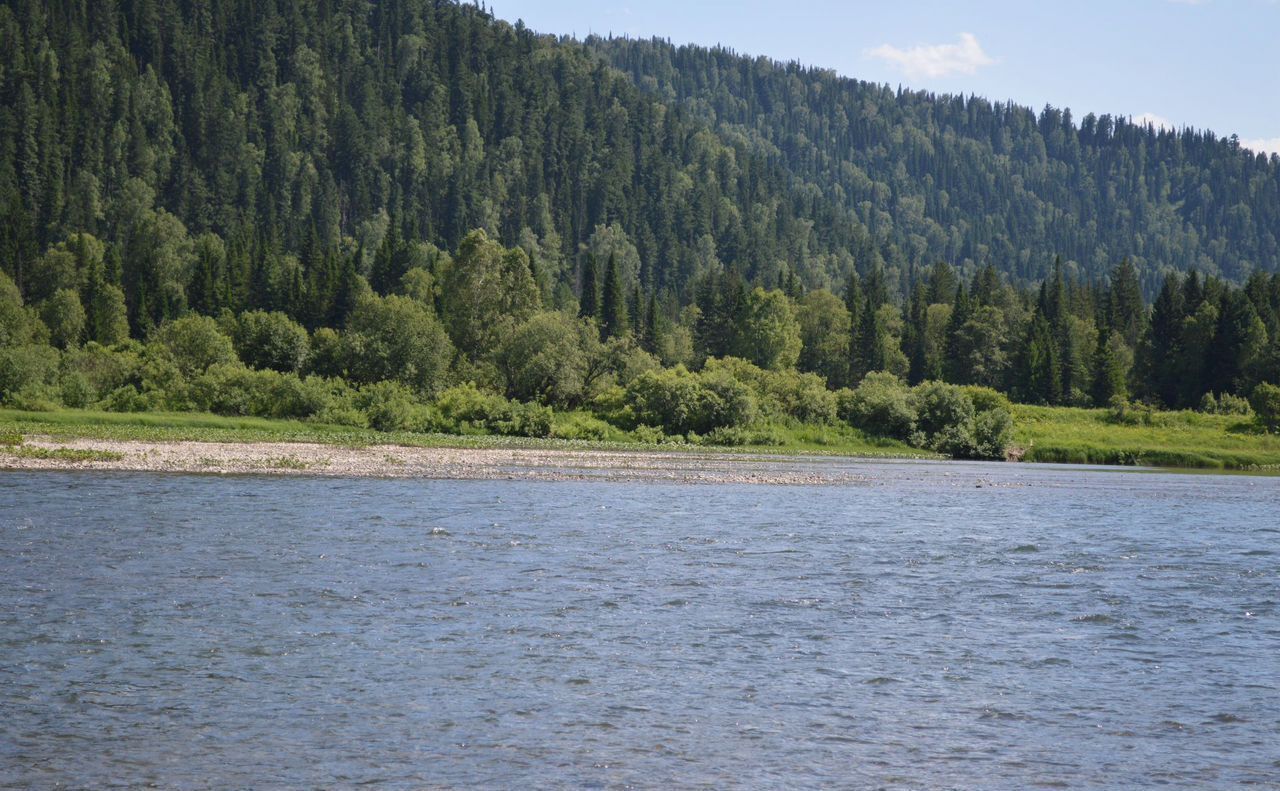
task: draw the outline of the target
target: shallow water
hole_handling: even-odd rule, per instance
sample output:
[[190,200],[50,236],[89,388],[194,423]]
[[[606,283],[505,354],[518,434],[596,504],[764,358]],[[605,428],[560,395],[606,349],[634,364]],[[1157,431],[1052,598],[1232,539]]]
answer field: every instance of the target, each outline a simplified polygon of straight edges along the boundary
[[405,481],[82,473],[0,473],[0,786],[318,787],[378,784],[390,787],[1137,787],[1159,785],[1205,788],[1280,783],[1280,479],[1123,473],[1024,465],[816,462],[842,464],[870,476],[866,485],[838,487],[692,486],[597,482]]

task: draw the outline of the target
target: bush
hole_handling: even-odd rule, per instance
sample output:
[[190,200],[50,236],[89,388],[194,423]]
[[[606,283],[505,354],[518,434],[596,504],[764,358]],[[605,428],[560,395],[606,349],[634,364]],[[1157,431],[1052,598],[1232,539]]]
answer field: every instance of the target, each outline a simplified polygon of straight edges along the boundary
[[644,425],[640,425],[635,427],[630,433],[634,441],[645,444],[660,444],[667,440],[667,435],[660,429],[655,427]]
[[78,409],[83,409],[98,399],[96,393],[86,376],[76,371],[63,371],[59,378],[58,384],[61,401],[65,406]]
[[99,407],[111,412],[128,413],[146,412],[150,407],[150,402],[133,384],[121,386],[112,391],[100,402]]
[[1248,399],[1229,393],[1224,393],[1218,398],[1212,392],[1203,394],[1198,410],[1205,414],[1251,416],[1253,411]]
[[1117,424],[1134,426],[1139,425],[1155,425],[1155,410],[1148,405],[1137,402],[1130,402],[1121,396],[1114,396],[1110,402],[1106,419],[1110,422]]
[[837,414],[837,397],[827,387],[825,382],[819,375],[791,370],[769,371],[740,358],[728,357],[708,360],[703,374],[726,374],[749,386],[763,413],[775,417],[789,417],[807,423],[822,423],[835,421]]
[[697,376],[679,366],[672,370],[642,372],[626,389],[626,401],[636,422],[660,427],[668,434],[706,433],[720,427],[744,425],[754,420],[758,413],[754,396],[746,385],[724,371],[711,371]]
[[222,415],[301,419],[311,417],[322,411],[330,401],[330,384],[316,376],[304,380],[293,374],[253,370],[237,364],[223,364],[212,367],[191,382],[188,392],[193,408]]
[[1005,458],[1007,450],[1013,442],[1013,419],[1009,410],[996,408],[979,411],[974,420],[972,458],[1000,460]]
[[1260,425],[1268,432],[1280,432],[1280,386],[1260,382],[1254,389],[1250,399],[1250,403]]
[[63,377],[74,374],[84,378],[91,390],[90,401],[98,401],[117,389],[127,384],[140,384],[143,361],[138,351],[141,347],[135,343],[114,349],[91,342],[83,347],[64,354],[61,362]]
[[869,434],[903,440],[909,439],[916,428],[917,415],[907,387],[895,376],[886,372],[872,372],[865,377],[856,389],[842,391],[838,396],[838,416],[854,427]]
[[619,440],[624,438],[624,434],[617,428],[595,416],[579,412],[573,413],[561,413],[553,428],[552,435],[558,438],[573,440],[598,441]]
[[421,414],[408,387],[398,382],[390,381],[383,381],[366,385],[360,388],[355,398],[355,405],[364,415],[369,426],[376,430],[386,432],[412,430],[416,421],[420,428],[423,421],[414,419],[420,418]]
[[241,361],[252,368],[273,370],[285,373],[301,371],[309,352],[310,341],[306,329],[281,312],[249,311],[239,316],[234,337],[235,347]]
[[553,413],[552,409],[542,405],[513,402],[498,396],[481,392],[471,383],[444,391],[437,399],[436,405],[448,429],[455,433],[465,433],[478,430],[512,436],[545,437],[552,435]]
[[916,413],[916,430],[928,438],[931,445],[935,436],[939,436],[948,431],[971,429],[975,413],[974,405],[960,387],[940,382],[931,381],[922,383],[911,391],[911,401]]
[[54,379],[59,364],[59,353],[51,347],[42,345],[27,345],[0,349],[0,401],[16,405],[22,402],[30,402],[33,397],[42,401],[50,400],[55,396],[49,388]]
[[442,384],[454,350],[441,324],[426,306],[407,297],[393,295],[384,298],[370,295],[360,299],[349,319],[347,330],[342,336],[343,366],[353,382],[368,384],[388,380],[401,381],[420,395],[435,392]]
[[201,373],[213,365],[233,363],[238,361],[231,339],[222,333],[215,319],[206,316],[190,315],[163,324],[154,334],[153,340],[166,350],[184,376]]

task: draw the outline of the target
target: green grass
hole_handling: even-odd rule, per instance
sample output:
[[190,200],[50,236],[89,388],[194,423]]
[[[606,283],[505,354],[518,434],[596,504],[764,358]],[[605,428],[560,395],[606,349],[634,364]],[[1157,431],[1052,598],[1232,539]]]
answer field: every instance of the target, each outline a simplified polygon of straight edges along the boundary
[[[381,433],[372,430],[295,421],[229,417],[187,413],[113,413],[78,410],[40,412],[0,409],[0,452],[35,452],[39,449],[20,447],[23,435],[120,440],[232,442],[309,442],[350,447],[393,445],[417,447],[643,450],[835,455],[892,458],[940,458],[934,454],[891,441],[866,436],[848,426],[768,424],[746,432],[762,443],[727,448],[676,442],[647,445],[583,412],[556,413],[555,432],[576,438],[536,439],[479,435],[449,435],[402,432]],[[1245,418],[1184,412],[1153,412],[1147,425],[1122,425],[1110,422],[1108,410],[1015,406],[1016,442],[1027,450],[1026,461],[1129,465],[1280,472],[1280,436],[1262,434]]]
[[1149,424],[1129,425],[1110,422],[1110,410],[1042,407],[1020,405],[1015,407],[1016,436],[1018,444],[1027,449],[1027,461],[1267,471],[1280,471],[1280,436],[1261,433],[1250,420],[1237,416],[1210,415],[1186,411],[1152,413]]
[[123,458],[123,454],[109,451],[67,448],[48,448],[28,446],[8,446],[0,448],[0,455],[6,455],[20,458],[47,459],[78,462],[91,461],[115,461]]
[[713,450],[718,452],[816,454],[898,458],[940,458],[936,455],[901,443],[867,436],[847,426],[803,426],[771,425],[764,427],[770,441],[766,444],[727,448],[673,441],[656,444],[638,442],[628,434],[584,412],[555,413],[554,432],[572,437],[541,439],[484,435],[454,435],[390,432],[298,421],[255,418],[232,418],[200,413],[118,413],[84,410],[29,411],[0,408],[0,436],[43,435],[61,439],[80,438],[166,442],[183,441],[222,442],[308,442],[349,447],[392,445],[412,447],[652,450],[691,452]]

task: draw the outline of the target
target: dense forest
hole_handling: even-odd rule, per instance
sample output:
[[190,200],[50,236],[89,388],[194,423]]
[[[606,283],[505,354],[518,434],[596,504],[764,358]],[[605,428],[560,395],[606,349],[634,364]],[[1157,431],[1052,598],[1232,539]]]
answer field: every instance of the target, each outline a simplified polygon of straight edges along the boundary
[[0,388],[7,403],[181,409],[388,422],[377,404],[487,402],[510,427],[531,419],[520,403],[591,409],[610,424],[690,434],[751,424],[753,415],[871,425],[852,389],[938,383],[995,389],[1032,404],[1108,405],[1136,398],[1173,408],[1238,409],[1259,383],[1280,381],[1280,158],[1256,155],[1207,131],[1162,131],[1120,118],[1031,109],[970,97],[899,91],[800,66],[655,41],[555,38],[495,19],[479,7],[442,0],[245,2],[241,0],[9,0],[0,4]]

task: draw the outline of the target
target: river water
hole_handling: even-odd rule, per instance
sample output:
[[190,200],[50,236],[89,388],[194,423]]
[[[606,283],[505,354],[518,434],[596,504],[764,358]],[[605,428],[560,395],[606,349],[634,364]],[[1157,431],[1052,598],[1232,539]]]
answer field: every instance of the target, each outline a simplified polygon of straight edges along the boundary
[[866,484],[836,487],[706,486],[599,482],[426,481],[87,473],[0,473],[0,785],[7,787],[495,787],[814,787],[991,788],[1280,787],[1280,478],[1105,471],[1029,465],[828,462],[866,471]]

